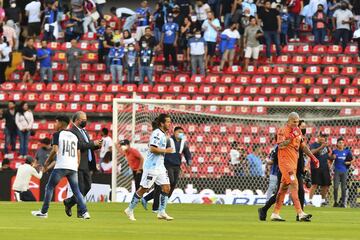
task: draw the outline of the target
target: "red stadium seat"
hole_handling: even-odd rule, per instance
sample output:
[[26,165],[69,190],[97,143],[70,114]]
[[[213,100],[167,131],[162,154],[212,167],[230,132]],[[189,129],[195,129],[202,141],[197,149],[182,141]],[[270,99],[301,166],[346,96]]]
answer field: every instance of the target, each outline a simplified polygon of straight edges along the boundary
[[256,75],[252,77],[251,80],[251,84],[256,84],[254,85],[259,84],[265,84],[266,80],[266,78],[264,76]]
[[83,57],[83,61],[88,62],[97,62],[98,60],[98,54],[94,53],[85,53]]
[[224,75],[223,77],[222,75],[220,82],[223,84],[233,84],[235,81],[235,76],[231,75]]
[[253,100],[253,101],[260,102],[264,102],[268,101],[268,97],[266,96],[255,96]]
[[[85,81],[83,82],[87,82],[94,83],[98,81],[98,75],[94,73],[86,73],[84,76],[83,80]],[[89,71],[88,69],[87,71]]]
[[336,102],[350,102],[350,98],[349,97],[341,96],[340,97],[336,97]]
[[351,56],[339,56],[338,61],[339,64],[345,65],[352,64],[352,62],[353,60]]
[[313,85],[314,83],[314,78],[311,76],[302,76],[299,81],[299,84],[308,85]]
[[259,92],[259,87],[255,86],[247,86],[244,91],[244,94],[249,94],[253,95],[254,94],[258,94]]
[[297,80],[295,76],[284,76],[282,79],[282,84],[288,84],[292,85],[297,83]]
[[118,84],[109,84],[107,87],[106,92],[111,93],[117,93],[122,91],[122,86]]
[[64,67],[62,66],[64,65],[57,62],[52,62],[52,70],[55,71],[59,71],[63,70]]
[[113,81],[112,80],[111,74],[101,73],[99,77],[99,81],[101,82],[105,82],[109,83]]
[[58,102],[67,102],[69,100],[69,96],[68,93],[55,93],[53,96],[53,101]]
[[85,112],[95,112],[96,108],[96,105],[92,103],[87,103],[83,105],[82,104],[81,110]]
[[292,64],[299,64],[301,65],[306,63],[306,57],[302,55],[297,55],[299,56],[294,56],[291,61]]
[[186,94],[180,94],[182,95],[178,95],[177,98],[179,100],[191,100],[191,96]]
[[307,59],[307,64],[313,65],[316,64],[321,64],[322,59],[320,58],[322,57],[318,56],[314,55],[316,56],[309,56]]
[[222,94],[220,95],[228,94],[229,90],[228,86],[221,85],[217,85],[219,86],[216,86],[214,90],[214,94]]
[[331,97],[321,96],[320,99],[319,97],[317,101],[320,102],[333,102],[333,99]]
[[284,100],[282,96],[270,96],[269,99],[269,101],[276,102],[282,102]]
[[66,110],[68,112],[76,112],[81,110],[81,108],[80,103],[69,103],[68,105],[67,103]]
[[23,98],[24,101],[30,102],[37,101],[38,99],[38,95],[39,94],[35,93],[29,92],[31,93],[26,93]]
[[330,54],[341,54],[342,52],[342,47],[338,45],[330,45],[328,48],[327,53]]
[[241,84],[247,85],[245,84],[250,84],[250,80],[251,80],[250,76],[244,75],[240,76],[239,75],[236,79],[236,83]]
[[254,66],[249,65],[251,66],[248,66],[248,68],[246,72],[244,70],[244,73],[249,74],[254,74],[258,71],[257,70]]
[[320,95],[324,94],[324,89],[321,87],[314,86],[310,88],[308,92],[309,95]]
[[45,91],[46,87],[47,86],[43,83],[33,83],[32,85],[31,83],[30,90],[31,91],[41,91],[39,92]]
[[[211,94],[213,91],[214,90],[212,85],[201,85],[198,91],[200,94]],[[185,87],[186,89],[186,86]]]
[[300,102],[315,102],[315,98],[310,96],[304,96],[300,98]]
[[[293,54],[297,53],[297,47],[295,45],[291,45],[289,44],[285,46],[282,50],[283,53],[288,54]],[[286,56],[285,54],[284,56]]]
[[302,74],[303,72],[303,68],[301,66],[297,66],[291,65],[289,68],[289,72],[293,74]]
[[266,80],[266,84],[276,84],[276,85],[281,83],[281,77],[279,76],[269,76]]
[[83,41],[82,41],[78,43],[77,47],[85,51],[89,51],[90,50],[90,46],[89,42]]
[[345,108],[341,109],[341,110],[339,115],[342,116],[352,116],[356,115],[356,112],[354,108]]
[[54,79],[55,82],[63,82],[68,81],[68,74],[63,72],[59,72],[55,74]]
[[98,42],[94,42],[96,43],[90,44],[89,49],[89,50],[93,52],[97,52],[98,50],[99,43]]
[[102,72],[106,70],[106,65],[102,63],[94,63],[93,65],[92,63],[91,71],[100,72]]
[[50,104],[48,103],[40,103],[36,104],[34,111],[37,112],[49,112],[50,110]]
[[279,64],[288,64],[292,61],[291,60],[290,56],[286,55],[280,55],[279,57],[278,55],[276,62]]
[[81,63],[80,67],[81,71],[85,72],[89,72],[91,68],[91,65],[88,63]]
[[328,89],[327,89],[325,94],[327,95],[338,96],[340,93],[341,95],[341,89],[338,87],[328,87]]
[[96,40],[96,33],[92,32],[88,32],[84,34],[83,33],[82,39],[87,41],[91,41]]
[[195,84],[204,83],[205,81],[205,76],[201,75],[192,75],[191,78],[191,83],[197,83]]
[[285,66],[274,66],[273,71],[272,69],[272,74],[279,75],[285,74],[287,70],[287,67]]
[[66,56],[65,52],[56,52],[52,60],[56,62],[64,62],[66,60]]
[[220,81],[220,76],[218,75],[208,75],[205,79],[205,83],[214,84],[219,83]]
[[175,82],[180,83],[188,83],[190,80],[189,76],[186,74],[180,74],[175,77]]
[[83,92],[85,93],[91,91],[92,86],[90,85],[92,84],[86,83],[79,83],[76,88],[77,92]]
[[16,71],[11,73],[9,79],[7,80],[14,81],[20,81],[22,78],[23,73],[22,72],[18,72]]
[[343,67],[343,68],[341,72],[341,75],[346,75],[355,76],[353,75],[357,74],[357,68],[353,66],[347,66]]
[[359,94],[359,89],[355,87],[348,87],[344,89],[344,93],[343,94],[347,96],[358,96]]
[[12,82],[6,82],[0,85],[1,90],[10,91],[14,91],[16,88],[16,83]]
[[62,51],[66,51],[71,48],[71,42],[65,42],[61,44],[60,49]]
[[83,102],[83,94],[79,93],[70,93],[69,100],[71,102]]
[[286,86],[280,86],[276,88],[276,94],[279,95],[286,95],[290,94],[291,90],[290,92],[290,87]]
[[124,92],[130,93],[137,92],[137,85],[135,84],[128,84],[123,87]]
[[334,82],[334,85],[339,86],[346,86],[350,85],[350,79],[347,77],[337,77]]
[[106,92],[107,88],[106,84],[97,83],[93,85],[90,91],[93,92],[102,93]]
[[332,83],[333,82],[331,77],[329,76],[321,76],[317,79],[316,84],[321,85],[331,85]]
[[320,66],[310,66],[306,68],[305,74],[312,75],[317,75],[321,74],[321,71]]
[[285,101],[288,102],[299,102],[300,101],[299,97],[295,96],[287,96],[286,98],[285,96]]
[[291,94],[296,95],[305,95],[306,93],[306,88],[301,86],[295,86],[291,88]]
[[352,86],[359,87],[360,87],[360,77],[354,77],[354,78],[352,82]]
[[356,54],[357,56],[358,52],[358,49],[356,45],[348,45],[345,49],[344,53],[347,55],[354,55]]
[[243,102],[252,101],[252,97],[250,96],[242,95],[240,96],[239,97],[239,101],[245,101]]
[[8,101],[8,94],[4,92],[0,91],[0,101],[4,102]]
[[114,95],[109,93],[102,93],[104,94],[100,94],[99,102],[112,102],[112,101],[114,97]]
[[76,91],[77,87],[77,84],[73,83],[64,83],[61,88],[61,91],[64,92],[72,92]]
[[235,94],[233,95],[243,94],[244,90],[244,87],[242,86],[236,85],[232,85],[229,90],[229,94]]
[[53,99],[53,94],[51,93],[41,93],[39,97],[39,102],[51,102]]
[[14,102],[19,101],[23,101],[23,93],[19,92],[12,92],[12,93],[8,95],[8,99],[11,101],[16,101]]
[[312,52],[313,54],[317,55],[326,54],[327,50],[327,47],[323,45],[317,45],[313,47]]
[[168,89],[168,92],[171,93],[182,93],[183,89],[183,86],[181,85],[171,84]]
[[50,112],[64,112],[65,110],[65,105],[62,103],[56,103],[52,104],[50,108]]
[[275,93],[275,88],[272,86],[263,86],[262,88],[261,86],[260,94],[267,95],[271,95]]
[[298,47],[298,51],[296,51],[300,54],[310,54],[312,50],[312,47],[309,45],[302,45]]
[[330,75],[337,75],[339,74],[339,70],[337,66],[326,66],[324,69],[323,74]]
[[169,83],[174,82],[173,77],[173,75],[169,74],[162,74],[160,78],[160,82],[163,83]]
[[327,55],[328,56],[324,56],[322,60],[322,64],[326,64],[324,65],[331,64],[336,64],[337,60],[335,56],[331,56]]
[[153,92],[158,93],[165,93],[167,92],[167,88],[168,88],[166,85],[162,84],[156,84],[152,89]]
[[236,96],[233,96],[227,95],[223,97],[223,101],[237,101],[238,100]]
[[84,98],[84,101],[87,102],[95,102],[95,103],[99,101],[99,95],[97,94],[86,94]]
[[234,66],[232,66],[228,68],[227,67],[226,73],[235,74],[239,74],[241,71],[242,70],[240,66],[232,65]]
[[99,104],[96,109],[96,112],[103,113],[111,113],[112,111],[112,104]]
[[271,74],[272,72],[272,67],[270,66],[260,66],[257,71],[257,74]]
[[139,85],[137,89],[138,92],[143,93],[148,93],[152,92],[152,86],[148,84],[141,84],[143,85]]

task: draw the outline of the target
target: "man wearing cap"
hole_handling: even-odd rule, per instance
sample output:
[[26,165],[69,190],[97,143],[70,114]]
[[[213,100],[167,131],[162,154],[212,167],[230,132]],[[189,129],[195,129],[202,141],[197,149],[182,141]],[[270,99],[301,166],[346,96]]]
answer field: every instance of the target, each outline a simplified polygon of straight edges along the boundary
[[44,166],[45,162],[49,155],[51,150],[51,141],[50,139],[46,137],[46,138],[40,140],[40,147],[37,151],[35,155],[35,160],[36,158],[37,162],[40,166]]
[[29,184],[32,176],[41,179],[42,175],[43,175],[42,171],[43,167],[40,167],[40,171],[38,171],[34,168],[37,166],[36,162],[31,156],[27,156],[25,163],[20,166],[19,166],[13,186],[13,191],[14,189],[16,201],[36,201],[35,197],[29,189]]
[[128,162],[128,164],[133,173],[133,181],[134,179],[136,189],[140,188],[140,183],[142,175],[144,158],[138,150],[134,148],[130,147],[130,141],[126,139],[121,141],[120,142],[120,147],[125,156],[125,157]]
[[310,190],[309,199],[312,204],[312,199],[315,192],[320,185],[322,198],[321,202],[322,206],[328,205],[326,200],[329,188],[331,181],[329,167],[329,160],[332,160],[332,152],[328,145],[327,139],[328,135],[324,132],[320,132],[318,136],[317,141],[310,145],[311,152],[320,160],[320,166],[317,170],[311,162],[311,172],[312,186]]

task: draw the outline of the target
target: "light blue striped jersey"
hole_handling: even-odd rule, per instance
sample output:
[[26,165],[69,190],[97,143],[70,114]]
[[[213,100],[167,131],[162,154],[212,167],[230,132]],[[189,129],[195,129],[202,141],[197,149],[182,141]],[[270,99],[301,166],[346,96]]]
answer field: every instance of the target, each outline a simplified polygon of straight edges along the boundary
[[143,169],[146,170],[165,170],[164,162],[164,158],[165,154],[155,154],[151,152],[150,151],[150,146],[154,146],[160,149],[166,149],[167,139],[166,135],[162,130],[158,129],[157,129],[153,131],[151,135],[149,144],[149,148],[146,159],[144,163]]

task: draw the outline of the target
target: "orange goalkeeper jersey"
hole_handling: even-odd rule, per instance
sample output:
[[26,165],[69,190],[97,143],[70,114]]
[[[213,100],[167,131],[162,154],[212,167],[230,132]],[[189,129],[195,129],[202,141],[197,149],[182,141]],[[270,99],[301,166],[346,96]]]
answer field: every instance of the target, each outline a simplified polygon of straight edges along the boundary
[[[292,139],[290,144],[283,148],[279,147],[278,152],[278,157],[279,167],[283,169],[286,169],[290,171],[296,171],[297,167],[297,164],[299,156],[299,148],[301,143],[302,135],[301,135],[297,137],[293,139]],[[287,126],[280,128],[277,133],[277,143],[279,144],[289,139],[290,139],[290,133],[292,132],[292,128],[288,126]]]

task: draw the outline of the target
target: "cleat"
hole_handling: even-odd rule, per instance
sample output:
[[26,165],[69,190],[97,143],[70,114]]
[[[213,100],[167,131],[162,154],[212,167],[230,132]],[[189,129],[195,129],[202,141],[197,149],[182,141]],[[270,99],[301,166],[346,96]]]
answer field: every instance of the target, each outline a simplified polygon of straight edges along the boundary
[[339,207],[339,204],[335,202],[333,206],[334,207]]
[[281,218],[280,215],[272,213],[271,217],[271,221],[284,222],[287,220]]
[[85,219],[90,219],[91,218],[89,213],[88,212],[84,212],[86,213],[82,214],[80,218]]
[[148,210],[147,207],[147,201],[143,198],[141,198],[141,203],[144,209],[147,210]]
[[133,210],[131,210],[128,208],[124,210],[125,214],[128,216],[129,220],[133,221],[137,221],[136,220],[134,216]]
[[267,217],[265,212],[264,212],[262,208],[259,208],[258,211],[258,216],[260,221],[266,221],[266,217]]
[[65,212],[68,217],[71,217],[72,215],[71,207],[69,207],[66,203],[64,199],[63,203],[65,207]]
[[165,220],[169,221],[174,220],[174,218],[168,215],[168,214],[164,212],[160,213],[160,211],[157,215],[157,218],[160,220]]
[[48,214],[47,213],[43,213],[40,211],[32,211],[31,214],[36,217],[43,218],[47,218],[48,216]]
[[310,214],[304,214],[306,213],[302,214],[303,215],[299,216],[299,221],[302,222],[310,222],[312,217],[312,215]]

